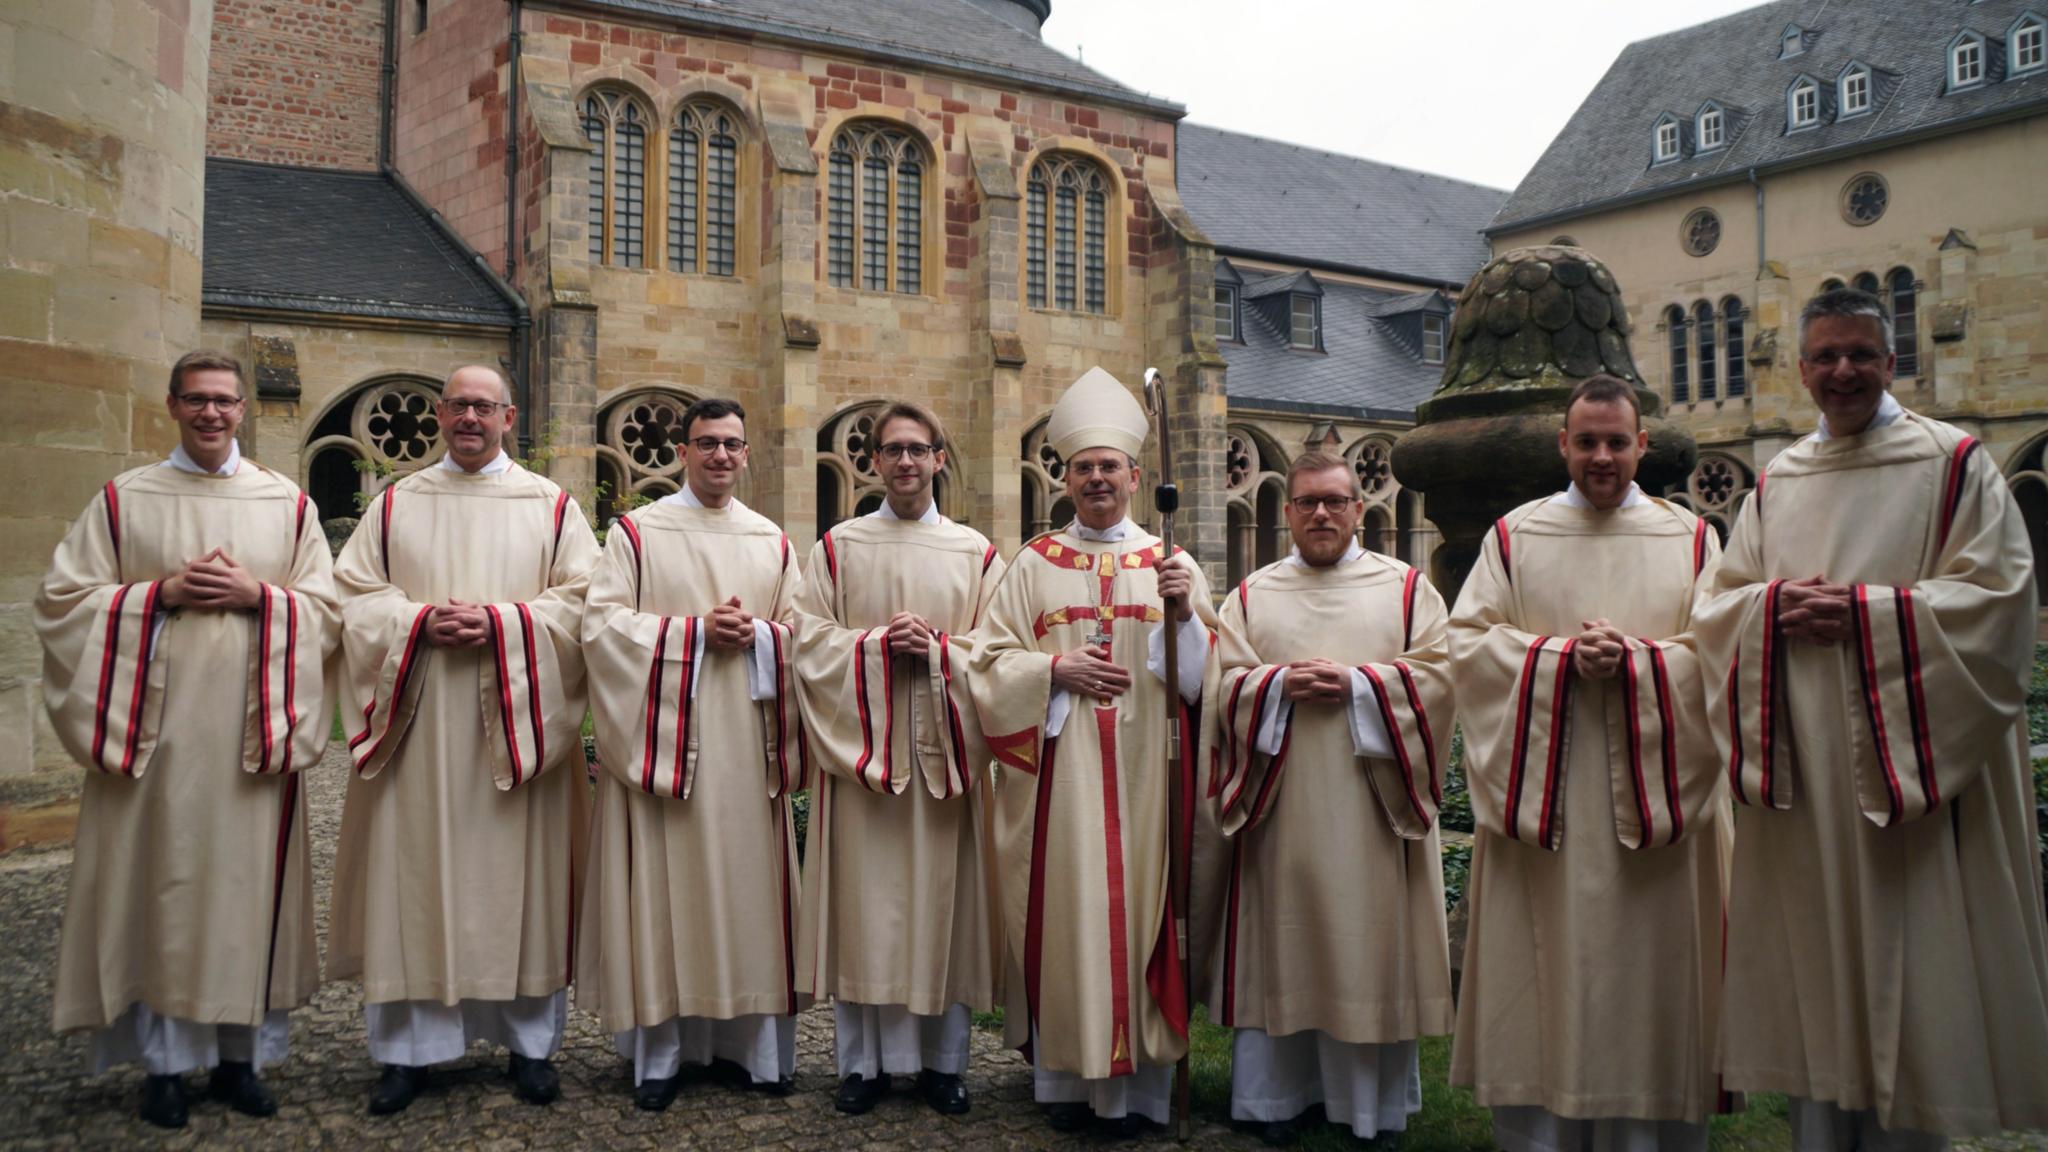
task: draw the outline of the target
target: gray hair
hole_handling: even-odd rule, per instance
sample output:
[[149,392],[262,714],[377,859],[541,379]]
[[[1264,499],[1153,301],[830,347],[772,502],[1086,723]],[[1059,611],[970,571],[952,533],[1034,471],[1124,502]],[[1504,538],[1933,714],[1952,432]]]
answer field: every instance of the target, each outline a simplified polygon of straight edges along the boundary
[[450,372],[443,382],[443,391],[454,382],[457,375],[472,370],[488,372],[498,381],[500,394],[500,402],[508,406],[514,403],[511,387],[505,375],[496,368],[488,365],[478,364],[461,365]]
[[1856,288],[1839,287],[1819,293],[1809,300],[1801,311],[1798,321],[1799,355],[1804,356],[1808,329],[1814,320],[1825,317],[1860,318],[1875,318],[1879,323],[1886,352],[1893,352],[1895,331],[1893,318],[1883,301],[1876,295]]

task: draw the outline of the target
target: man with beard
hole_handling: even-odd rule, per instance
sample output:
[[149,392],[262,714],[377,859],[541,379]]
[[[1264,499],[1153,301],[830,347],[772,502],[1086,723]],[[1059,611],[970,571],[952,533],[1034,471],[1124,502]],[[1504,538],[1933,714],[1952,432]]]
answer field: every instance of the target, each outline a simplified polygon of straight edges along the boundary
[[1208,1001],[1220,1024],[1234,1028],[1231,1118],[1262,1123],[1268,1144],[1290,1143],[1313,1105],[1363,1140],[1402,1130],[1421,1105],[1418,1037],[1451,1031],[1452,1006],[1436,817],[1453,718],[1442,599],[1413,567],[1362,549],[1354,537],[1364,510],[1351,464],[1337,456],[1310,450],[1289,465],[1287,518],[1295,546],[1288,558],[1254,572],[1224,602],[1220,615],[1215,678],[1205,699],[1210,750],[1197,759],[1215,773],[1208,790],[1224,842],[1206,836],[1197,906],[1222,910]]
[[966,691],[959,637],[972,629],[1005,568],[984,536],[939,514],[932,482],[947,461],[947,441],[936,415],[915,404],[897,401],[881,410],[868,435],[867,451],[888,486],[880,509],[831,528],[810,552],[797,605],[796,680],[812,756],[820,768],[805,853],[798,980],[813,996],[835,998],[839,1111],[856,1115],[874,1108],[895,1075],[915,1075],[919,1095],[941,1114],[965,1113],[970,1103],[965,1081],[971,1013],[992,1007],[990,928],[994,913],[984,862],[989,856],[987,750]]
[[247,1115],[268,1116],[277,1106],[257,1071],[286,1055],[289,1013],[319,989],[302,771],[318,763],[332,716],[321,669],[339,634],[328,549],[315,512],[296,485],[242,457],[234,439],[246,408],[239,363],[221,353],[200,351],[182,357],[171,372],[167,408],[180,437],[168,460],[128,470],[108,483],[58,546],[36,602],[36,626],[45,650],[44,696],[52,727],[86,772],[56,977],[54,1023],[58,1031],[89,1030],[92,1072],[135,1060],[146,1069],[141,1118],[163,1128],[187,1124],[186,1072],[212,1067],[208,1093]]
[[478,1039],[510,1049],[509,1074],[519,1098],[543,1106],[559,1095],[552,1061],[565,1027],[573,909],[588,793],[577,734],[585,710],[578,630],[588,573],[598,554],[591,529],[565,490],[513,462],[501,444],[517,418],[506,380],[490,367],[468,366],[450,374],[435,408],[448,451],[441,461],[392,483],[372,502],[336,565],[343,597],[345,714],[356,773],[349,784],[337,854],[329,977],[361,977],[370,1054],[385,1067],[368,1103],[373,1115],[407,1108],[426,1082],[427,1066],[457,1059]]
[[1495,1139],[1506,1152],[1700,1152],[1718,1099],[1712,1060],[1720,979],[1722,909],[1731,826],[1706,721],[1700,666],[1692,636],[1695,589],[1709,576],[1717,553],[1713,532],[1691,513],[1643,494],[1632,480],[1648,443],[1632,387],[1612,376],[1593,376],[1571,393],[1558,443],[1572,481],[1566,492],[1519,507],[1496,523],[1459,598],[1448,633],[1476,831],[1468,897],[1470,917],[1450,1079],[1492,1110]]
[[[1034,1063],[1034,1092],[1056,1130],[1077,1130],[1094,1115],[1127,1135],[1168,1118],[1172,1066],[1186,1046],[1187,1007],[1168,900],[1168,787],[1178,786],[1165,767],[1168,677],[1163,655],[1165,626],[1180,628],[1175,686],[1184,702],[1198,702],[1207,643],[1208,591],[1194,563],[1141,530],[1127,515],[1149,422],[1126,386],[1098,367],[1073,384],[1054,408],[1047,428],[1077,514],[1074,523],[1028,542],[1003,580],[973,643],[969,682],[990,750],[1000,764],[1018,773],[998,788],[998,840],[1006,922],[1007,1039],[1028,1051]],[[1193,745],[1189,716],[1181,709],[1184,748]]]
[[793,608],[800,576],[787,535],[733,495],[748,459],[744,410],[736,402],[714,398],[697,401],[683,414],[685,485],[679,492],[620,516],[609,531],[583,624],[600,758],[603,764],[581,935],[579,1002],[596,1012],[634,1068],[636,1106],[658,1112],[674,1102],[687,1065],[707,1065],[730,1082],[784,1095],[793,1089],[797,992],[795,960],[796,858],[789,797],[804,786],[805,766],[791,673]]
[[2048,1125],[2048,978],[2024,710],[2036,626],[2035,582],[2027,528],[2001,474],[1972,436],[1903,408],[1892,395],[1892,320],[1876,297],[1849,288],[1816,296],[1800,314],[1800,372],[1820,415],[1820,429],[1771,460],[1741,512],[1699,618],[1714,728],[1743,817],[1735,855],[1720,1066],[1730,1088],[1788,1094],[1795,1146],[1805,1152],[1939,1149],[1950,1137]]

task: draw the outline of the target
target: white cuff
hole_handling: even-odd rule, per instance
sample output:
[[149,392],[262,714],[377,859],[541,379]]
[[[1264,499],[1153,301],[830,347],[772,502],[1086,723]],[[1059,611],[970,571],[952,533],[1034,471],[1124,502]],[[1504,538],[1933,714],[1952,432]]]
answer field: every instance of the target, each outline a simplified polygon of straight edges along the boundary
[[[1193,615],[1179,624],[1177,653],[1179,665],[1178,686],[1181,697],[1190,704],[1199,700],[1206,665],[1208,640],[1207,634],[1198,617]],[[1149,629],[1147,670],[1160,680],[1165,682],[1165,622],[1160,622]]]
[[777,681],[778,662],[776,656],[773,626],[765,620],[757,617],[753,620],[754,644],[747,652],[750,701],[773,700],[778,694]]
[[1379,707],[1378,695],[1371,682],[1360,669],[1354,668],[1350,670],[1351,688],[1350,724],[1355,754],[1361,757],[1381,759],[1392,759],[1395,751]]
[[1049,740],[1059,735],[1072,709],[1072,695],[1066,690],[1055,686],[1049,699],[1045,724],[1044,738]]
[[1269,756],[1277,754],[1282,744],[1292,714],[1294,702],[1284,694],[1288,670],[1284,667],[1277,672],[1268,688],[1268,697],[1260,719],[1254,746],[1256,752]]

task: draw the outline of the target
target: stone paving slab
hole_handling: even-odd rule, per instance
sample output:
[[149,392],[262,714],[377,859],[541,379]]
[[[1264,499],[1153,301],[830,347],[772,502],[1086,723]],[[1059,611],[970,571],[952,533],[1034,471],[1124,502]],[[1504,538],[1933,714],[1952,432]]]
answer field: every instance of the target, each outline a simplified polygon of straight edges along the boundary
[[[276,1117],[258,1121],[196,1098],[188,1129],[163,1133],[135,1118],[142,1073],[130,1066],[94,1078],[85,1072],[85,1040],[50,1033],[50,988],[71,861],[68,848],[0,856],[0,1148],[11,1150],[127,1147],[289,1149],[311,1148],[550,1149],[778,1148],[794,1152],[845,1152],[935,1146],[969,1150],[1108,1147],[1100,1137],[1061,1138],[1048,1129],[1031,1097],[1029,1067],[990,1032],[975,1030],[968,1081],[975,1107],[965,1118],[939,1117],[902,1089],[866,1117],[842,1117],[832,1107],[833,1075],[831,1010],[819,1006],[800,1017],[796,1095],[782,1099],[703,1083],[688,1086],[667,1113],[647,1115],[632,1107],[630,1071],[591,1016],[572,1010],[561,1057],[562,1098],[547,1109],[522,1104],[510,1094],[503,1053],[476,1047],[465,1060],[439,1067],[427,1092],[399,1117],[370,1118],[364,1106],[377,1072],[367,1055],[358,984],[328,983],[311,1004],[293,1014],[291,1057],[266,1073],[281,1106]],[[336,749],[307,777],[319,934],[324,944],[330,877],[347,769],[345,754]],[[1199,1116],[1192,1146],[1204,1149],[1262,1148],[1256,1139]],[[1957,1145],[1960,1152],[2048,1152],[2048,1139],[2035,1132]],[[1130,1147],[1174,1147],[1164,1132]]]

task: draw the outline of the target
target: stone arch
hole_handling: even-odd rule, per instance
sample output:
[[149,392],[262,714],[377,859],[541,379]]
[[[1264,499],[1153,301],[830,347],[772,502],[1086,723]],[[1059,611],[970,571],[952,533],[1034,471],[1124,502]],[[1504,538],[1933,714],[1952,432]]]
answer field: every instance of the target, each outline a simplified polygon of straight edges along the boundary
[[1239,506],[1243,514],[1235,524],[1229,554],[1240,567],[1227,571],[1232,587],[1254,571],[1285,556],[1288,530],[1284,514],[1287,456],[1269,436],[1250,425],[1232,424],[1226,430],[1225,457],[1226,490],[1229,501]]
[[444,452],[435,408],[442,382],[417,373],[397,373],[373,377],[337,394],[311,421],[300,452],[300,484],[315,503],[322,521],[356,518],[370,498],[395,479],[437,462]]
[[[885,500],[885,486],[875,461],[868,456],[865,440],[873,426],[873,419],[888,403],[882,400],[869,400],[845,407],[821,424],[817,442],[817,530],[820,537],[836,523],[874,511]],[[957,483],[951,459],[934,479],[933,496],[941,515],[955,516],[949,502]]]
[[1021,541],[1065,525],[1073,516],[1072,506],[1064,491],[1064,463],[1053,449],[1047,435],[1050,413],[1039,417],[1025,432],[1020,445],[1022,472],[1020,489],[1021,503]]
[[2009,458],[2004,473],[2021,511],[2033,551],[2038,605],[2048,609],[2048,434],[2043,434],[2026,443]]
[[[682,417],[696,397],[676,389],[656,387],[629,390],[604,402],[597,421],[596,468],[598,491],[596,501],[598,523],[607,525],[626,510],[678,491],[685,481],[682,447]],[[744,503],[750,483],[743,471],[737,492]]]

